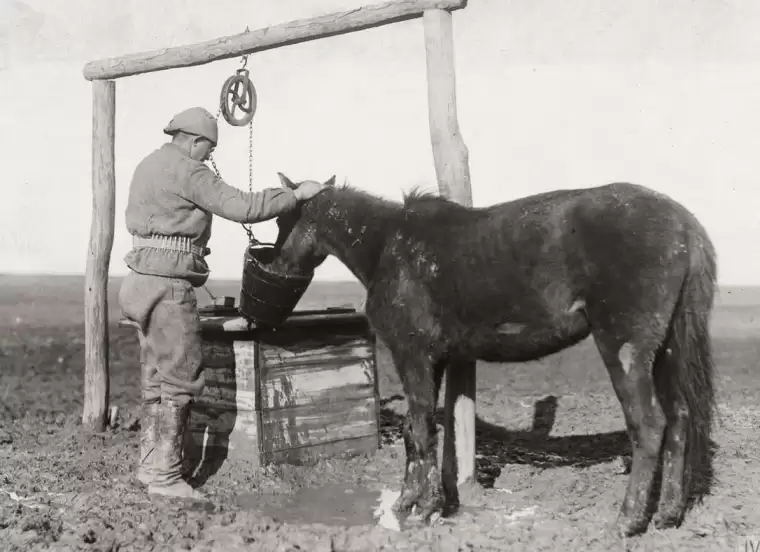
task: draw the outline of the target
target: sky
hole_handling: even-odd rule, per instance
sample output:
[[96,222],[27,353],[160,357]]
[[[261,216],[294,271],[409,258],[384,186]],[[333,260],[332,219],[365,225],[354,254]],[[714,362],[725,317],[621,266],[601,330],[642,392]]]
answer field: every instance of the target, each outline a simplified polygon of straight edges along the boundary
[[[717,248],[721,285],[760,285],[758,146],[760,142],[760,5],[752,1],[693,0],[584,0],[471,0],[466,8],[454,12],[458,119],[469,157],[474,205],[482,206],[559,188],[585,188],[617,181],[635,182],[666,193],[686,206],[704,223]],[[351,0],[273,0],[241,1],[149,0],[0,0],[0,159],[3,165],[4,196],[0,204],[0,273],[85,273],[91,216],[92,85],[81,74],[85,62],[101,58],[203,41],[283,22],[354,8],[370,2]],[[255,54],[248,63],[259,97],[253,132],[253,189],[279,186],[278,170],[295,180],[336,178],[380,196],[398,200],[410,188],[436,189],[428,122],[423,21],[414,20]],[[116,80],[116,229],[110,271],[113,276],[127,273],[123,258],[132,244],[123,219],[128,189],[135,164],[167,139],[161,130],[177,111],[198,104],[215,113],[222,84],[240,66],[239,58]],[[216,218],[210,245],[212,278],[240,278],[246,237],[239,224]],[[223,124],[215,158],[223,177],[233,186],[248,190],[248,130]],[[341,263],[331,258],[317,271],[316,279],[354,279]],[[253,226],[261,241],[275,239],[274,221]]]

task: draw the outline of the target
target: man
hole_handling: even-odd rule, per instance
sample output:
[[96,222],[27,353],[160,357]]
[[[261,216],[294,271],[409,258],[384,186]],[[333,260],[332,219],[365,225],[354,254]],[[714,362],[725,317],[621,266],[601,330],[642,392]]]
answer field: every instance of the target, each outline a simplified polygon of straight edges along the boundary
[[191,400],[203,390],[200,324],[194,287],[201,287],[208,279],[209,269],[205,260],[213,214],[241,223],[254,223],[269,220],[294,208],[298,201],[309,199],[322,190],[322,184],[308,181],[296,189],[274,188],[248,194],[225,183],[205,163],[218,143],[218,129],[216,119],[205,109],[194,107],[178,113],[163,131],[173,138],[140,162],[131,182],[126,213],[126,227],[133,236],[133,248],[124,259],[130,270],[120,289],[119,300],[123,315],[138,325],[141,353],[142,423],[137,479],[147,485],[149,493],[188,498],[204,498],[184,480],[182,472],[182,448]]

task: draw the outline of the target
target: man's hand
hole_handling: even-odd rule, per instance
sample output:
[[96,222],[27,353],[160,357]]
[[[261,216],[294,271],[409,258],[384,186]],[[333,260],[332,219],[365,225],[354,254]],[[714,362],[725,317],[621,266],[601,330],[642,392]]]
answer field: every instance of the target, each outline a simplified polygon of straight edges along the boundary
[[314,181],[305,181],[296,188],[294,190],[297,200],[302,201],[308,200],[315,196],[320,192],[327,188],[326,184]]

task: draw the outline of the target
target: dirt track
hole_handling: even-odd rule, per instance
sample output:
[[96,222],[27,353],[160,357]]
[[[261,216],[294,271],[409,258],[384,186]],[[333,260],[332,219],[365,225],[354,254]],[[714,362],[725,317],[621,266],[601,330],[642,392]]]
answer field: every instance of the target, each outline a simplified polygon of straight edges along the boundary
[[[471,498],[459,515],[429,528],[413,528],[398,532],[378,526],[371,513],[381,490],[398,490],[404,457],[397,434],[404,400],[390,400],[401,391],[386,363],[380,365],[384,446],[373,459],[327,460],[315,468],[277,467],[260,473],[246,465],[227,463],[203,488],[211,495],[213,507],[191,509],[149,497],[132,479],[138,444],[137,401],[139,395],[136,338],[130,330],[113,327],[111,337],[111,401],[121,407],[120,426],[101,435],[84,435],[80,426],[84,340],[79,284],[47,294],[34,303],[0,292],[0,533],[1,550],[55,549],[60,550],[487,550],[733,550],[738,537],[760,532],[760,445],[756,437],[759,342],[753,324],[760,307],[719,309],[714,324],[722,419],[717,429],[716,482],[712,495],[688,515],[683,527],[623,541],[610,536],[608,529],[615,518],[627,479],[621,459],[630,454],[621,413],[597,353],[589,342],[537,364],[508,367],[481,365],[478,376],[478,469],[484,493]],[[61,307],[57,317],[50,316],[51,303]]]

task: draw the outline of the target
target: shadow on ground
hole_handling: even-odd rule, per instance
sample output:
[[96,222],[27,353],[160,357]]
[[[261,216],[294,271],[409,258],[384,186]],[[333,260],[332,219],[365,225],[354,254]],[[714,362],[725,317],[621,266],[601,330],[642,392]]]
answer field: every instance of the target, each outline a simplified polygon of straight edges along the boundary
[[[476,453],[477,477],[480,484],[487,488],[492,488],[503,467],[509,464],[526,464],[541,468],[553,468],[565,466],[586,467],[615,460],[620,457],[630,458],[631,452],[629,439],[625,431],[553,437],[549,436],[555,421],[557,406],[557,397],[551,395],[535,402],[532,429],[523,431],[510,430],[490,423],[476,416]],[[400,394],[381,400],[381,431],[383,444],[402,438],[403,415],[386,406],[391,402],[404,399]],[[443,423],[443,413],[440,409],[436,415],[438,425]]]
[[[490,423],[476,416],[476,478],[484,488],[493,488],[504,467],[511,464],[522,464],[544,469],[567,467],[585,468],[622,459],[626,473],[630,473],[631,461],[631,447],[627,432],[623,431],[554,437],[550,436],[556,417],[558,401],[557,396],[549,395],[535,402],[531,429],[524,431],[510,430]],[[399,394],[381,400],[381,432],[383,445],[401,439],[404,416],[386,405],[392,402],[405,399]],[[688,507],[694,506],[701,496],[708,494],[715,481],[715,476],[711,461],[717,450],[717,444],[711,441],[710,452],[711,457],[693,478]],[[650,510],[655,507],[661,481],[660,465],[655,480]],[[443,425],[443,412],[440,408],[435,415],[437,423]]]

